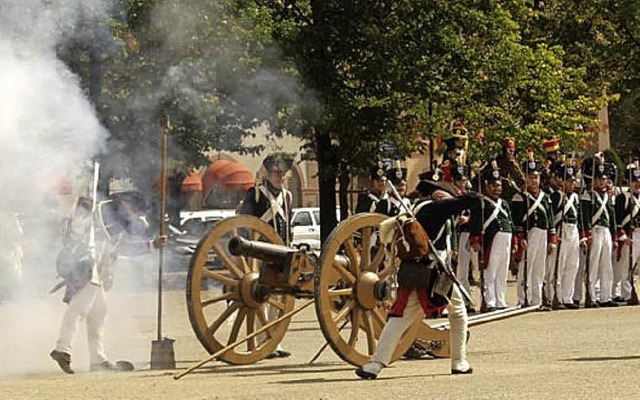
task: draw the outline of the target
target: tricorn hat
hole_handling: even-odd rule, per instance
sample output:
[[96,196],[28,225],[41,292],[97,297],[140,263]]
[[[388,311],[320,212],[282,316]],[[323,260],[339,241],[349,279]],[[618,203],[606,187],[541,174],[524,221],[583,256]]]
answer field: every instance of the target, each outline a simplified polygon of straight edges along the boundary
[[444,184],[443,183],[443,178],[444,176],[443,171],[438,168],[418,174],[420,180],[416,187],[416,191],[420,192],[423,195],[428,196],[436,190],[441,190],[451,194],[451,188]]
[[293,164],[294,160],[292,155],[287,153],[281,152],[277,152],[279,153],[274,153],[266,157],[263,161],[263,165],[265,169],[269,172],[278,172],[285,173],[290,170]]

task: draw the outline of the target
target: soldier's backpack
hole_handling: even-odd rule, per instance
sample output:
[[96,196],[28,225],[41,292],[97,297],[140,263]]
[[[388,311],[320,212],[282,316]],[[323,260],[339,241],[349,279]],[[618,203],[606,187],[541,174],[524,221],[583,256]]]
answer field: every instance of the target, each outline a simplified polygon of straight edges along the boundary
[[419,222],[415,218],[402,214],[395,218],[396,224],[396,232],[395,243],[398,258],[404,261],[414,260],[425,257],[430,253],[429,240],[427,233]]

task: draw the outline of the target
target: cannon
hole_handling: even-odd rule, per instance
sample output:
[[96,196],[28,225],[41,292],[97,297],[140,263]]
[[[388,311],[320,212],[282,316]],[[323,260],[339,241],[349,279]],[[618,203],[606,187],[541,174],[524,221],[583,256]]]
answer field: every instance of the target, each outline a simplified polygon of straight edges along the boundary
[[[188,271],[186,296],[189,318],[196,336],[206,350],[216,359],[231,364],[241,365],[258,362],[274,351],[286,332],[292,316],[313,303],[321,330],[329,345],[342,360],[357,366],[365,364],[374,352],[394,297],[397,260],[391,257],[387,248],[379,245],[377,240],[380,223],[388,217],[378,214],[356,214],[338,224],[326,240],[319,255],[307,249],[287,247],[272,227],[258,218],[242,215],[227,218],[215,224],[199,242]],[[447,323],[431,326],[418,314],[414,321],[403,334],[394,354],[394,360],[403,355],[415,341],[436,356],[449,357],[449,335]],[[310,299],[294,311],[295,299]],[[477,323],[489,322],[493,316],[484,314]],[[510,310],[498,313],[503,317],[511,312],[521,313],[529,310]]]

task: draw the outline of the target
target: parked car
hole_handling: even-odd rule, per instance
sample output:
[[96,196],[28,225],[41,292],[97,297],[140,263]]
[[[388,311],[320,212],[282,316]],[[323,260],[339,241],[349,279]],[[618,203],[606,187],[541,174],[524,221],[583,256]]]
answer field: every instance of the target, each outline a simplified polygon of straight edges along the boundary
[[[320,210],[317,206],[310,208],[294,208],[292,211],[292,220],[291,224],[292,228],[292,246],[308,245],[312,250],[318,250],[321,248],[320,229]],[[340,209],[336,207],[336,215],[338,222],[340,219]]]
[[[169,255],[168,270],[173,271],[180,271],[187,270],[193,255],[200,240],[215,223],[221,220],[235,215],[235,210],[225,209],[209,209],[211,210],[189,211],[180,211],[180,223],[178,227],[169,224],[169,242],[167,247],[171,254]],[[210,269],[216,269],[222,267],[221,261],[217,259],[213,252],[209,255],[206,266]]]

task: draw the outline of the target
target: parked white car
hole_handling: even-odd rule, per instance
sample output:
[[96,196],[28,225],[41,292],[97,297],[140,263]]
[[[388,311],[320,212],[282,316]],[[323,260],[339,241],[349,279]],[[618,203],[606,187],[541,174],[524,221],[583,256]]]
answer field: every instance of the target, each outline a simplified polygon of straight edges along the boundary
[[[292,246],[296,247],[302,244],[307,245],[313,250],[318,250],[321,248],[320,229],[320,210],[317,206],[310,208],[296,208],[292,209],[292,220],[291,224],[292,228]],[[336,215],[338,222],[340,219],[340,209],[336,208]]]

